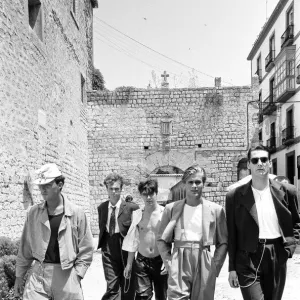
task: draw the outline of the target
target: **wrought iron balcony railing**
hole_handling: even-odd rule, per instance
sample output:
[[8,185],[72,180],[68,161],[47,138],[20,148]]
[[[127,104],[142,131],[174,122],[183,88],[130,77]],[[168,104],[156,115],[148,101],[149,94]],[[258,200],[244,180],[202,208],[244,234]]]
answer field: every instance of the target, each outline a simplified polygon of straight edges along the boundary
[[294,25],[292,24],[288,26],[285,31],[281,37],[281,48],[288,46],[292,44],[294,40]]
[[282,132],[282,144],[285,145],[292,144],[294,140],[294,126],[289,126],[285,128]]
[[271,50],[265,59],[265,69],[268,73],[271,70],[274,65],[275,54],[275,50]]

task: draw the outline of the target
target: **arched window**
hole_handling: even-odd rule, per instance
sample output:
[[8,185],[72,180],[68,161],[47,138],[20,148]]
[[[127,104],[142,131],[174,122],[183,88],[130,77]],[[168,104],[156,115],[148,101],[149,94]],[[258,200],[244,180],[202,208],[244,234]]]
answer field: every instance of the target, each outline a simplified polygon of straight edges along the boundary
[[248,168],[247,167],[247,158],[243,158],[238,162],[237,171],[237,179],[240,180],[250,174],[250,172]]

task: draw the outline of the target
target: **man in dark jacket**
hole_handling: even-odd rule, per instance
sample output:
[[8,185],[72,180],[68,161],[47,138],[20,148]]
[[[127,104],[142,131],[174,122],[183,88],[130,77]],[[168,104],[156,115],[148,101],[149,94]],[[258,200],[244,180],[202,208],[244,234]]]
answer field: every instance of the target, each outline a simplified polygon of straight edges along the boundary
[[286,260],[292,257],[299,239],[300,227],[300,219],[297,210],[297,195],[295,187],[289,184],[283,184],[269,179],[269,171],[271,166],[269,150],[262,145],[248,151],[248,167],[251,171],[252,177],[251,181],[232,190],[226,195],[226,211],[228,231],[229,273],[229,282],[232,287],[240,287],[244,300],[280,300],[283,293],[286,276]]
[[123,275],[127,260],[127,252],[122,250],[122,244],[124,239],[131,224],[132,214],[134,210],[138,209],[138,205],[134,203],[126,202],[120,199],[123,183],[123,178],[119,175],[115,173],[111,173],[105,178],[104,183],[107,189],[109,200],[104,202],[98,207],[99,225],[100,232],[99,237],[98,248],[102,248],[102,257],[103,267],[107,284],[107,290],[101,300],[121,300],[126,299],[130,300],[134,299],[134,286],[131,280],[126,282]]

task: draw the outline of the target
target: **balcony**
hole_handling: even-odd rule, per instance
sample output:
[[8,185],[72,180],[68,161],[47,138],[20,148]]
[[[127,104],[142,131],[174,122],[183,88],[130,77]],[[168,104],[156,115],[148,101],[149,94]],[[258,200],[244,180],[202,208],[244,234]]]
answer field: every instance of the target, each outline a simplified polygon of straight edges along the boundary
[[288,26],[286,30],[281,37],[281,48],[292,45],[294,41],[294,25],[292,24]]
[[276,105],[273,101],[273,96],[270,96],[268,97],[263,101],[262,106],[262,111],[263,115],[271,115],[275,110],[276,112]]
[[259,82],[260,84],[262,81],[262,69],[256,69],[258,70],[254,73],[258,76]]
[[282,144],[285,145],[290,145],[294,143],[294,126],[289,126],[283,130],[282,133]]
[[263,121],[263,113],[258,113],[258,124],[262,123]]
[[267,146],[269,149],[270,153],[272,153],[276,152],[276,138],[275,136],[271,136],[273,137],[269,137],[271,138],[267,140]]
[[273,68],[275,64],[274,65],[275,54],[275,50],[271,50],[268,55],[265,59],[265,71],[268,72]]

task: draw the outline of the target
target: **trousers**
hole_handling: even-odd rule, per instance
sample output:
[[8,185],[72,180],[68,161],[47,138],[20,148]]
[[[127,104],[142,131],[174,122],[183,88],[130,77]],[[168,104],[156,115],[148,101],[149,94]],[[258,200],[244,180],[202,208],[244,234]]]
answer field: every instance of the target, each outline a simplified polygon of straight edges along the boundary
[[23,300],[44,300],[48,299],[55,300],[83,300],[83,295],[81,287],[80,279],[76,272],[74,268],[71,268],[66,270],[62,270],[60,264],[42,263],[35,261],[27,279],[24,290],[23,296]]
[[168,292],[167,290],[168,300],[173,300],[177,299],[184,300],[213,300],[214,298],[216,275],[216,266],[208,248],[206,247],[202,247],[200,243],[194,242],[176,242],[175,240],[172,256],[170,271],[168,279]]
[[120,233],[116,233],[111,236],[107,233],[102,248],[102,260],[105,278],[107,283],[107,289],[105,293],[102,298],[102,300],[133,300],[135,292],[134,283],[134,273],[132,272],[130,280],[124,279],[124,270],[127,263],[127,252],[122,250],[122,245],[123,239]]
[[158,256],[151,258],[146,257],[138,253],[134,265],[133,272],[135,273],[136,285],[136,295],[135,300],[151,300],[153,295],[153,287],[155,292],[155,300],[167,300],[167,283],[168,275],[161,275],[161,271],[163,264],[162,257]]
[[[256,253],[248,253],[240,251],[237,256],[237,273],[240,286],[249,286],[247,287],[241,287],[241,290],[244,300],[281,300],[285,284],[286,276],[286,263],[288,256],[288,254],[284,248],[283,243],[281,238],[275,240],[272,244],[265,244],[267,245],[259,244]],[[257,277],[254,283],[256,272],[258,265]],[[260,259],[262,264],[259,265]]]

